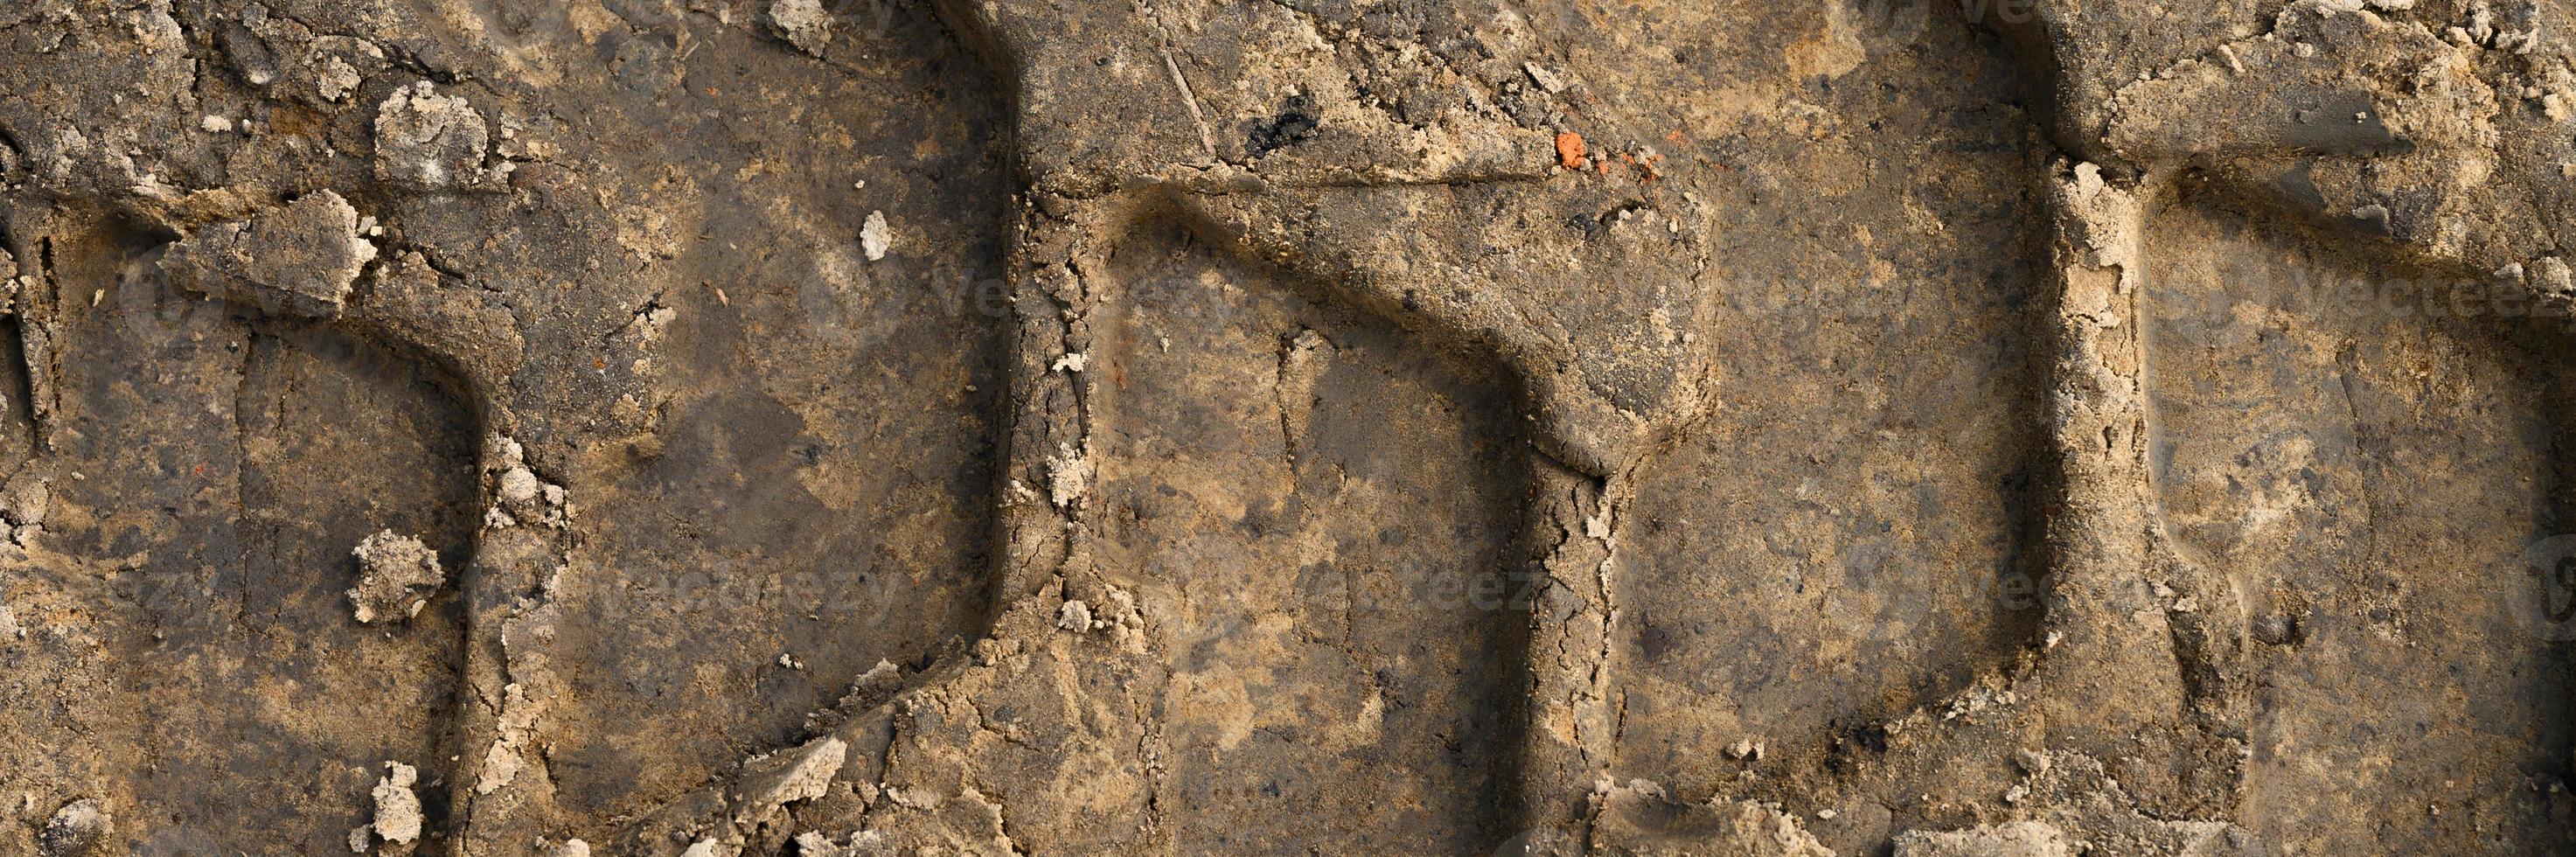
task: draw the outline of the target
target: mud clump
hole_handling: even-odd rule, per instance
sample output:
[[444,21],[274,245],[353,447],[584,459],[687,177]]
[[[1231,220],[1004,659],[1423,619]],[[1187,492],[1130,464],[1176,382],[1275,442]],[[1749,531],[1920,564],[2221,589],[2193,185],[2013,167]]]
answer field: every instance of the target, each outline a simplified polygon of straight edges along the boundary
[[860,236],[863,253],[869,261],[880,261],[885,257],[891,246],[892,239],[887,220],[881,210],[870,213],[863,223]]
[[[1660,784],[1636,779],[1625,785],[1605,785],[1592,796],[1595,824],[1590,837],[1591,850],[1597,853],[1666,857],[1700,854],[1746,855],[1750,857],[1835,857],[1835,853],[1811,836],[1796,819],[1782,812],[1777,806],[1745,801],[1686,802],[1674,799]],[[1560,848],[1563,843],[1539,843]]]
[[1060,605],[1057,622],[1057,628],[1078,633],[1090,631],[1094,620],[1087,603],[1079,600],[1069,600]]
[[2066,857],[2071,851],[2065,835],[2055,827],[2040,822],[2024,821],[1962,830],[1937,832],[1915,831],[1898,835],[1894,842],[1895,857]]
[[396,91],[380,105],[374,124],[377,151],[376,172],[381,180],[429,190],[450,190],[474,186],[485,178],[483,165],[490,146],[490,131],[484,119],[465,98],[439,94],[433,82],[421,81]]
[[526,458],[525,448],[515,440],[501,439],[496,444],[499,450],[499,460],[492,475],[494,502],[487,511],[486,526],[495,529],[528,525],[560,529],[567,524],[571,513],[566,489],[539,477]]
[[366,538],[352,551],[360,568],[359,580],[346,594],[354,608],[356,621],[370,625],[379,621],[403,622],[418,614],[447,578],[436,554],[421,539],[384,530]]
[[[371,791],[374,808],[374,819],[368,830],[387,844],[410,844],[421,836],[424,820],[421,802],[413,790],[418,774],[416,767],[390,761],[386,763],[387,773]],[[359,843],[353,835],[353,848]]]
[[773,817],[788,804],[823,796],[843,764],[849,749],[847,743],[836,737],[826,736],[794,748],[747,760],[740,780],[740,797],[735,816],[736,825],[757,825]]
[[202,294],[253,305],[270,314],[324,318],[339,317],[364,266],[377,258],[377,249],[361,233],[361,216],[342,196],[328,189],[307,194],[282,208],[246,219],[213,224],[170,246],[159,265],[176,286]]
[[40,854],[44,857],[81,857],[102,853],[101,847],[110,837],[114,829],[113,817],[94,799],[81,799],[65,805],[52,815],[45,825],[39,841]]
[[810,55],[821,56],[832,37],[832,19],[819,0],[778,0],[767,12],[768,23],[784,39],[798,50]]
[[50,482],[38,473],[22,471],[0,484],[0,538],[21,546],[28,546],[42,530],[51,500]]

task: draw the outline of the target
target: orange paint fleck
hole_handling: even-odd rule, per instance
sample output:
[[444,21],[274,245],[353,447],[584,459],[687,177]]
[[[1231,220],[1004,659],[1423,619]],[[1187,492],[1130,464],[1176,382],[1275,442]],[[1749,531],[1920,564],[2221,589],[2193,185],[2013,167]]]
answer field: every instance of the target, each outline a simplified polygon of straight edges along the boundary
[[1578,134],[1570,132],[1562,132],[1556,135],[1555,144],[1560,164],[1563,168],[1571,170],[1581,168],[1586,149],[1584,139]]

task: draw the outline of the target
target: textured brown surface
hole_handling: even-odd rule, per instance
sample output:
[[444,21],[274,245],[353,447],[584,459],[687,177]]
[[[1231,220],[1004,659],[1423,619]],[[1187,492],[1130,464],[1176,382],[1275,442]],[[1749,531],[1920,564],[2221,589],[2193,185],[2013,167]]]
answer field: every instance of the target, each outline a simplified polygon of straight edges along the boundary
[[1612,853],[1667,854],[2534,854],[2576,851],[2568,639],[2576,638],[2569,354],[2576,195],[2576,10],[2556,0],[1557,2],[1105,0],[23,0],[0,11],[0,729],[0,854]]

